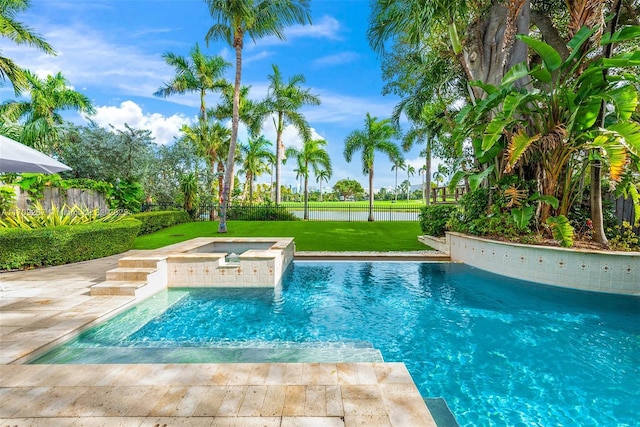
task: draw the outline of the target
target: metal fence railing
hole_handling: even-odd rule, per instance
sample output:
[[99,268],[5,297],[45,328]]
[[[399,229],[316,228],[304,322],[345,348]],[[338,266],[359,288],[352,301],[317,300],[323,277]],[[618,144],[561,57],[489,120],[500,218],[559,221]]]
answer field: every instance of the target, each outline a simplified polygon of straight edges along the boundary
[[[281,220],[293,216],[299,219],[304,219],[304,206],[299,203],[284,203],[279,205],[269,204],[234,204],[229,206],[228,219],[245,220]],[[368,221],[369,211],[369,206],[365,204],[340,203],[328,204],[313,204],[308,205],[308,221],[345,221],[349,222]],[[421,205],[376,206],[374,203],[373,213],[374,221],[395,222],[418,221],[421,210]],[[218,204],[200,204],[195,208],[194,217],[197,221],[212,221],[218,219],[219,209]],[[181,207],[173,204],[148,204],[143,206],[143,211],[155,210],[178,209]]]

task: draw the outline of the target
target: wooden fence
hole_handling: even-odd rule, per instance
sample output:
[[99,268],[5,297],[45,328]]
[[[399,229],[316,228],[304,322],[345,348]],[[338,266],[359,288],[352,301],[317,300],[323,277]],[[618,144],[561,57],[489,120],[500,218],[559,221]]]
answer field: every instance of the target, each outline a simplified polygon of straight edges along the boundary
[[43,199],[35,201],[28,192],[23,190],[18,186],[12,186],[16,194],[16,207],[23,210],[28,210],[37,201],[41,203],[43,207],[47,209],[53,205],[60,207],[66,204],[70,206],[76,205],[92,209],[98,208],[101,214],[105,214],[109,212],[109,208],[104,194],[99,193],[94,190],[82,189],[69,189],[65,190],[58,188],[45,188],[43,192]]

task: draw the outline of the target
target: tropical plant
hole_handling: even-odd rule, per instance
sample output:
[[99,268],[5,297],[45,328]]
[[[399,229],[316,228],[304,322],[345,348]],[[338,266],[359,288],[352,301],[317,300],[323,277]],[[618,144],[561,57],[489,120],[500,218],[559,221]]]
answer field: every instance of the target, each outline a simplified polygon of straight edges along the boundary
[[207,44],[213,40],[225,40],[235,51],[235,71],[233,105],[230,147],[226,165],[223,192],[221,199],[220,218],[218,232],[223,233],[227,232],[227,218],[226,211],[233,182],[236,146],[238,133],[242,64],[242,53],[244,45],[244,38],[248,35],[253,40],[270,35],[274,35],[284,40],[283,30],[287,25],[311,23],[311,18],[309,12],[309,0],[284,0],[275,2],[270,0],[238,0],[234,1],[220,0],[205,0],[214,23],[209,29],[205,37]]
[[[0,2],[0,37],[7,38],[19,45],[27,45],[32,46],[45,53],[55,55],[55,51],[43,38],[38,35],[29,27],[16,20],[16,15],[25,10],[30,6],[30,0],[4,0]],[[24,70],[17,65],[9,58],[3,56],[0,49],[0,80],[4,81],[8,79],[11,83],[14,89],[15,94],[19,95],[23,89],[28,88],[28,80]]]
[[55,152],[61,142],[59,132],[64,122],[61,112],[70,110],[92,115],[95,111],[89,98],[71,88],[66,78],[59,72],[54,77],[50,75],[43,79],[29,71],[25,71],[26,84],[25,90],[29,92],[30,100],[5,101],[0,107],[0,116],[11,122],[18,122],[22,124],[22,132],[19,139],[24,144],[49,153]]
[[276,204],[281,202],[281,197],[278,189],[281,181],[281,165],[284,160],[285,148],[281,138],[286,126],[290,124],[302,135],[303,141],[311,139],[311,131],[305,117],[298,111],[305,105],[319,105],[321,100],[307,89],[303,90],[300,85],[306,81],[302,74],[292,75],[285,84],[278,66],[272,65],[273,73],[268,76],[270,83],[265,105],[266,111],[274,115],[273,121],[276,132],[276,169],[275,173],[276,187]]
[[325,169],[321,169],[316,172],[316,181],[318,182],[319,186],[319,201],[322,202],[323,200],[322,182],[324,181],[324,182],[328,183],[330,178],[331,178],[331,172]]
[[395,175],[394,196],[394,202],[398,203],[397,202],[398,182],[398,170],[405,170],[406,168],[406,164],[404,159],[400,157],[401,158],[398,158],[393,160],[393,164],[391,170],[394,171],[395,169]]
[[[541,219],[544,223],[554,210],[558,215],[566,215],[573,201],[576,186],[579,182],[574,175],[583,173],[589,162],[588,152],[608,163],[610,179],[618,182],[628,166],[638,170],[640,150],[640,126],[632,117],[638,105],[638,90],[635,77],[626,71],[640,63],[640,54],[621,54],[608,58],[593,57],[594,50],[586,50],[582,47],[594,35],[594,31],[583,27],[569,43],[570,56],[564,61],[559,52],[544,42],[525,36],[518,37],[542,58],[542,64],[528,66],[524,63],[512,68],[499,86],[477,84],[489,95],[475,106],[466,109],[460,114],[461,133],[471,137],[478,159],[492,165],[483,172],[484,177],[495,170],[500,173],[519,173],[528,176],[540,176],[540,194],[556,197],[560,202],[557,210],[543,204]],[[630,27],[602,39],[602,44],[640,38],[640,27]],[[514,87],[513,82],[527,75],[539,89],[525,90]],[[604,117],[604,126],[597,120],[600,114]],[[487,117],[491,118],[487,125],[481,125]],[[601,109],[604,100],[608,108]],[[608,70],[616,72],[607,75]]]
[[362,160],[362,172],[369,175],[369,212],[368,221],[374,221],[373,211],[374,199],[374,187],[373,189],[375,152],[380,151],[388,155],[390,161],[393,161],[401,156],[399,148],[392,140],[398,136],[398,131],[392,124],[390,119],[385,119],[379,120],[368,113],[366,114],[364,130],[357,130],[352,132],[346,137],[345,142],[344,157],[350,163],[356,151],[362,151],[361,162]]
[[251,204],[253,201],[253,182],[262,174],[269,171],[269,162],[273,161],[274,156],[271,150],[273,144],[262,135],[260,137],[254,138],[249,138],[248,143],[239,145],[240,149],[241,169],[237,172],[244,174],[246,179],[244,192],[246,200],[246,194],[248,191],[248,199]]
[[329,177],[332,175],[332,168],[329,154],[325,148],[328,143],[322,139],[307,139],[300,150],[290,146],[285,153],[287,158],[294,157],[298,161],[304,181],[304,210],[303,219],[309,220],[308,207],[308,181],[311,168],[317,177],[321,170],[327,172]]
[[13,187],[9,186],[0,186],[0,218],[14,206],[16,195]]
[[4,216],[0,221],[0,227],[7,228],[16,228],[29,229],[67,225],[75,225],[92,223],[97,222],[110,223],[117,222],[126,215],[123,211],[113,210],[102,216],[98,208],[92,209],[76,205],[70,207],[65,204],[60,208],[52,203],[50,208],[46,209],[37,201],[28,211],[24,211],[17,209],[11,212],[6,212]]
[[196,204],[198,192],[198,186],[197,175],[192,172],[184,174],[180,178],[180,189],[182,193],[183,197],[183,207],[189,214],[193,218],[195,214],[196,210]]
[[166,63],[175,68],[175,76],[166,83],[153,94],[156,96],[167,98],[166,97],[177,94],[183,94],[191,92],[198,92],[200,100],[200,121],[206,122],[206,102],[205,97],[208,92],[220,91],[229,84],[223,77],[226,70],[231,64],[227,63],[221,56],[208,56],[202,53],[197,43],[191,50],[188,58],[169,52],[163,54]]
[[407,170],[407,179],[408,187],[406,193],[407,197],[407,201],[409,201],[410,191],[411,185],[410,178],[416,174],[416,172],[415,167],[411,165],[407,165],[406,172]]

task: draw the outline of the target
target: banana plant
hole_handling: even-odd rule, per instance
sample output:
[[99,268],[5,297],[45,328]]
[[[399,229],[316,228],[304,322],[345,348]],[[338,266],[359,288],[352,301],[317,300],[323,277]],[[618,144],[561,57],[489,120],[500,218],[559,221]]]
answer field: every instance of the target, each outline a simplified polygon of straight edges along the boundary
[[[560,205],[552,210],[564,216],[572,205],[575,181],[574,175],[581,172],[580,165],[589,160],[587,154],[592,148],[608,164],[610,178],[618,182],[628,168],[640,169],[640,125],[631,118],[639,103],[637,68],[640,64],[640,52],[619,54],[607,59],[597,57],[593,51],[582,48],[595,31],[585,27],[581,29],[569,43],[570,55],[564,62],[559,53],[548,44],[524,35],[516,36],[541,58],[541,63],[531,66],[523,63],[511,68],[498,86],[474,83],[487,92],[487,97],[476,105],[463,109],[458,117],[457,140],[471,139],[479,163],[499,169],[500,173],[513,173],[517,167],[541,178],[539,184],[542,195],[557,197]],[[640,40],[640,27],[627,27],[601,40],[601,45],[619,41]],[[512,84],[525,76],[531,76],[533,88],[516,88]],[[542,222],[551,215],[551,205],[544,205],[542,212]],[[605,126],[599,126],[598,116],[605,113]],[[601,113],[602,100],[608,107]]]

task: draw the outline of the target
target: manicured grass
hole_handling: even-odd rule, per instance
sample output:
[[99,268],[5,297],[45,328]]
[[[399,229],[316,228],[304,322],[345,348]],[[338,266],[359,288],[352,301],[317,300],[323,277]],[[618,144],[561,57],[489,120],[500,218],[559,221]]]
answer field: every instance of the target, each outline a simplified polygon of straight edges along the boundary
[[140,236],[134,242],[133,249],[154,249],[198,237],[294,237],[297,251],[406,251],[425,250],[430,248],[417,241],[417,236],[422,234],[418,222],[355,222],[259,221],[231,221],[227,222],[228,234],[217,234],[218,222],[194,222],[177,225],[148,235]]

